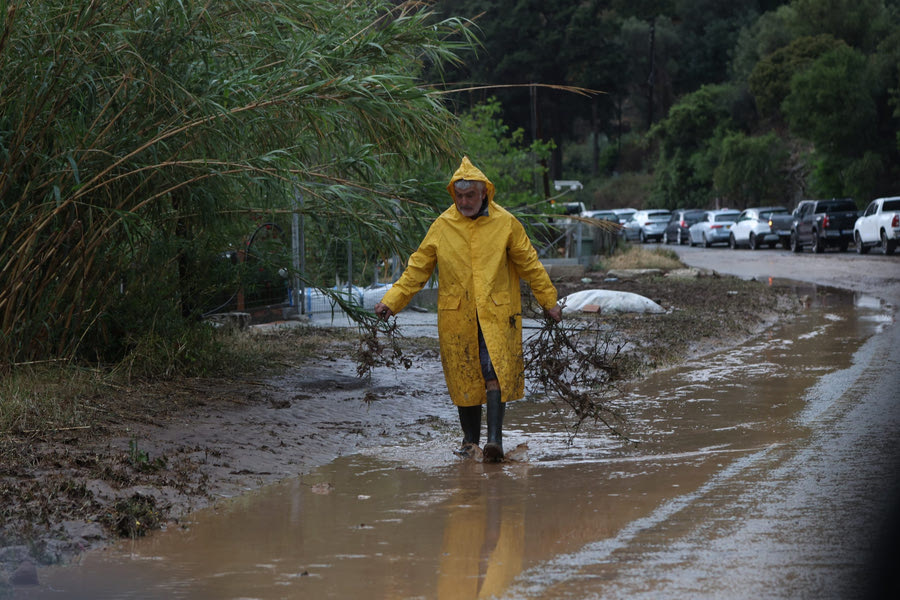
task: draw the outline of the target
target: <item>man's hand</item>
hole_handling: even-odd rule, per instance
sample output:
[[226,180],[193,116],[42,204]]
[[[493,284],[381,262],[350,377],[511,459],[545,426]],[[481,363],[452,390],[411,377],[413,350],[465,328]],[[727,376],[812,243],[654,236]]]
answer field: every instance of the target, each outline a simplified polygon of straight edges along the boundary
[[549,318],[553,319],[557,323],[561,322],[562,316],[562,310],[561,306],[557,305],[552,308],[544,311],[545,315]]
[[385,303],[379,302],[374,306],[374,311],[377,317],[383,320],[386,320],[390,317],[394,315],[392,311]]

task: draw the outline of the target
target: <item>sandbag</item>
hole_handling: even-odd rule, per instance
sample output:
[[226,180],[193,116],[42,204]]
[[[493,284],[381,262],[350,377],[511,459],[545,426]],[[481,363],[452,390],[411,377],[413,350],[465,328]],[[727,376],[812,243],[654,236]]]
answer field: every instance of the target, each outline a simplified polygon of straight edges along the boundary
[[595,305],[600,307],[600,312],[665,313],[662,307],[653,301],[641,295],[629,292],[598,289],[592,289],[571,293],[560,301],[564,308],[564,312],[574,312],[581,311],[585,306]]

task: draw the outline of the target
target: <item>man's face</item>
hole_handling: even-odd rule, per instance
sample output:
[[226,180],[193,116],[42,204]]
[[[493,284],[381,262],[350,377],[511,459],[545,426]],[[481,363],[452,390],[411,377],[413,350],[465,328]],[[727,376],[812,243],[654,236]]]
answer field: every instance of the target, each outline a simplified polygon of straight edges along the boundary
[[484,197],[484,191],[477,186],[473,186],[464,191],[454,190],[454,197],[457,208],[462,215],[466,217],[474,217],[480,211]]

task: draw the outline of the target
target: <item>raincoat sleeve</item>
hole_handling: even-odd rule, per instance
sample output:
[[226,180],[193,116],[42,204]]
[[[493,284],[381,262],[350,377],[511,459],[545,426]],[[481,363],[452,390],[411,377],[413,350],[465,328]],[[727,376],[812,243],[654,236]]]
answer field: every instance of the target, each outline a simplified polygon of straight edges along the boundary
[[528,283],[538,303],[545,309],[549,310],[557,304],[558,294],[546,270],[539,260],[536,252],[521,223],[515,220],[512,227],[510,243],[508,254],[515,267],[520,278]]
[[423,288],[433,273],[437,260],[437,240],[439,236],[437,222],[432,225],[419,247],[410,257],[406,268],[401,276],[388,291],[381,301],[388,306],[395,315],[404,309],[415,294]]

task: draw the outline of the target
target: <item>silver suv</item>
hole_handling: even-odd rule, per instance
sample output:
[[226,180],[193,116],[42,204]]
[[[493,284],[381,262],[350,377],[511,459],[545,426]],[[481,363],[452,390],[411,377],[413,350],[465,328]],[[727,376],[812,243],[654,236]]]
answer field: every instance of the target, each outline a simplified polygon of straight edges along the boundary
[[646,243],[650,241],[661,241],[667,225],[671,216],[671,211],[663,209],[648,209],[636,211],[632,217],[625,225],[625,234],[627,240],[638,240],[642,243]]

